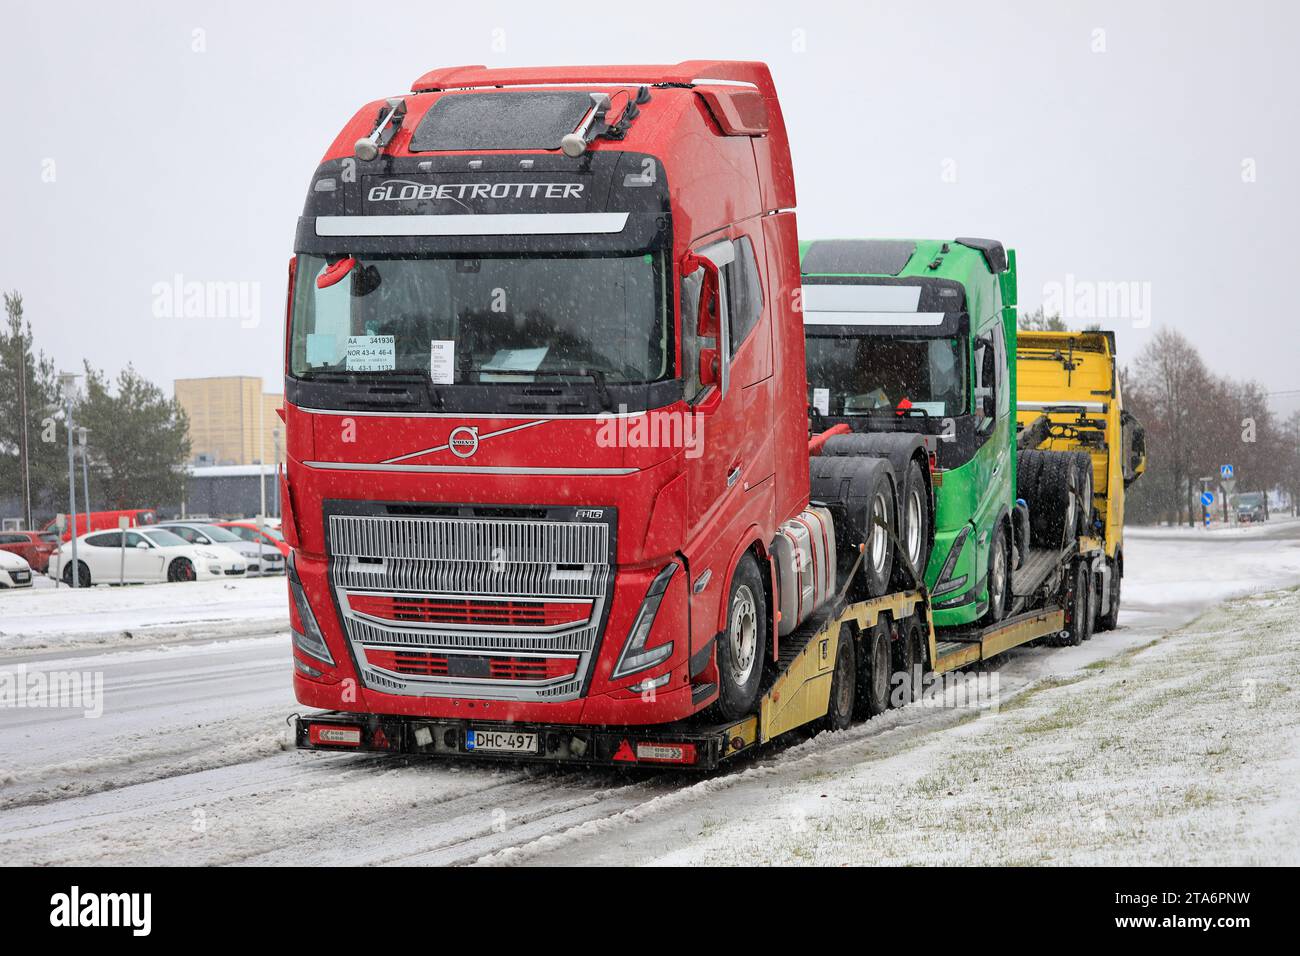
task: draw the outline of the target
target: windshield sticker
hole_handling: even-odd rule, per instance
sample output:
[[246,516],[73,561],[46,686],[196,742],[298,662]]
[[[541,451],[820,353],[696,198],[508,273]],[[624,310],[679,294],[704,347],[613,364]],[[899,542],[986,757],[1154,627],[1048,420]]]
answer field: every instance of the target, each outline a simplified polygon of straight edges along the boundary
[[504,373],[535,372],[540,366],[549,350],[549,346],[524,349],[501,349],[495,352],[491,359],[483,365],[480,381],[490,382],[501,381],[533,381],[531,377],[523,377],[511,374],[490,375],[494,372]]
[[455,350],[455,340],[430,340],[430,377],[433,384],[454,384]]
[[830,392],[829,388],[813,388],[813,405],[819,413],[824,416],[828,416],[829,412]]
[[309,366],[318,366],[331,364],[336,361],[336,336],[328,333],[308,333],[306,337],[306,361]]
[[346,360],[346,369],[350,371],[376,371],[391,370],[395,368],[395,337],[391,335],[355,335],[347,337]]

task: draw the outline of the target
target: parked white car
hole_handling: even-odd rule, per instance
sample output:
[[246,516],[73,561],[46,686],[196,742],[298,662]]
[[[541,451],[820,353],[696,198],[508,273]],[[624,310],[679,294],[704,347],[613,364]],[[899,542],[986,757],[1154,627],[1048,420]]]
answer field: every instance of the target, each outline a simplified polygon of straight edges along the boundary
[[247,574],[252,575],[284,573],[284,561],[276,548],[245,540],[228,529],[199,521],[166,521],[157,526],[171,531],[192,545],[219,549],[227,548],[241,555],[247,563]]
[[30,565],[27,560],[20,555],[11,552],[0,550],[0,589],[32,587],[33,573]]
[[[80,568],[78,586],[84,587],[102,583],[134,583],[187,581],[246,575],[247,563],[242,556],[226,548],[194,546],[169,530],[156,527],[140,527],[119,531],[97,531],[77,538],[77,561]],[[71,543],[66,541],[50,559],[48,575],[72,585]]]

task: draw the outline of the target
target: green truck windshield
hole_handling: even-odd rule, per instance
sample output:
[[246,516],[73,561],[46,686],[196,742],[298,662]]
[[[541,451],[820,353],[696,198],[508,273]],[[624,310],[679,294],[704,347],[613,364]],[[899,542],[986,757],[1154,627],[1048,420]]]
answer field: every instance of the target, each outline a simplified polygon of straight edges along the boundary
[[328,263],[313,255],[299,255],[291,331],[291,375],[304,380],[337,375],[427,372],[434,384],[528,382],[548,375],[596,371],[612,384],[639,384],[673,377],[674,352],[662,255],[647,254],[624,257],[577,258],[571,257],[360,259],[344,280],[318,289],[316,280]]
[[934,418],[964,414],[966,407],[965,363],[959,340],[946,338],[903,338],[872,336],[810,336],[806,339],[809,403],[827,416],[851,416],[908,407],[921,409]]

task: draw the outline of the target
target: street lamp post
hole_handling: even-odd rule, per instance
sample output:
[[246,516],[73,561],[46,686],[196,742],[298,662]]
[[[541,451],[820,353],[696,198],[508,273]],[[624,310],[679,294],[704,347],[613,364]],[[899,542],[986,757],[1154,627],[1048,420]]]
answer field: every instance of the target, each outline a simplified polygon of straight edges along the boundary
[[89,429],[83,426],[78,429],[79,442],[81,453],[83,476],[83,501],[88,523],[88,532],[91,510],[89,492],[88,465],[88,443],[87,438]]
[[67,439],[71,559],[70,584],[75,590],[79,585],[79,565],[77,547],[78,533],[75,488],[75,471],[73,433],[74,426],[73,417],[73,403],[76,379],[80,376],[74,373],[65,372],[60,374],[59,379],[65,403],[65,425],[67,432]]

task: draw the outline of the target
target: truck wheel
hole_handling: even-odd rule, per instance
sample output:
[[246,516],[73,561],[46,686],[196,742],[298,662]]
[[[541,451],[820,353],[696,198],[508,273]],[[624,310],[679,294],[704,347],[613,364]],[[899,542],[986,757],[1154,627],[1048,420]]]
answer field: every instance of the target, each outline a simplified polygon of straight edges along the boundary
[[1077,646],[1082,643],[1089,614],[1090,603],[1089,582],[1086,565],[1081,561],[1076,563],[1073,579],[1073,583],[1068,596],[1066,629],[1067,635],[1062,643],[1066,646]]
[[876,470],[871,484],[870,503],[867,512],[867,527],[863,530],[865,545],[863,557],[863,569],[869,597],[877,597],[888,593],[893,563],[893,545],[890,532],[897,534],[897,527],[892,489],[885,468]]
[[892,670],[889,625],[888,619],[882,615],[874,626],[870,628],[862,635],[857,656],[858,684],[856,695],[856,718],[863,719],[878,715],[888,709],[890,701],[890,685]]
[[[904,587],[912,588],[924,583],[929,554],[929,529],[930,525],[929,500],[922,469],[916,461],[912,459],[905,470],[899,509],[900,542],[905,560],[898,560],[901,583]],[[909,563],[916,573],[916,581],[912,579],[905,568]]]
[[1120,563],[1116,560],[1107,561],[1109,572],[1109,588],[1110,592],[1109,609],[1105,612],[1097,615],[1096,631],[1109,631],[1114,629],[1117,625],[1121,594],[1121,586]]
[[1068,550],[1075,538],[1077,519],[1076,497],[1072,492],[1074,463],[1071,454],[1041,451],[1042,461],[1038,470],[1032,497],[1027,499],[1030,511],[1032,542],[1035,547],[1057,550]]
[[715,706],[719,717],[725,720],[734,720],[752,713],[758,700],[767,647],[767,624],[762,581],[753,557],[747,554],[738,563],[733,579],[729,598],[725,629],[718,644],[717,655],[720,678],[719,698]]
[[827,712],[820,724],[820,729],[834,731],[848,729],[854,717],[856,684],[855,642],[852,628],[846,624],[840,628]]
[[897,623],[898,639],[892,642],[892,660],[894,668],[894,674],[891,680],[891,705],[897,708],[912,703],[916,698],[916,666],[924,666],[924,656],[918,657],[918,650],[921,644],[918,634],[920,627],[915,614]]
[[1087,605],[1083,623],[1082,636],[1083,641],[1091,640],[1095,630],[1098,603],[1095,582],[1095,577],[1090,566],[1084,565],[1085,569]]
[[986,580],[989,598],[987,611],[984,620],[986,624],[995,624],[1001,622],[1007,615],[1011,594],[1009,544],[1007,540],[1004,523],[999,522],[989,551],[988,568]]
[[1085,451],[1071,454],[1075,461],[1075,474],[1074,487],[1078,489],[1076,519],[1076,536],[1082,537],[1092,533],[1093,492],[1093,469],[1091,455]]

